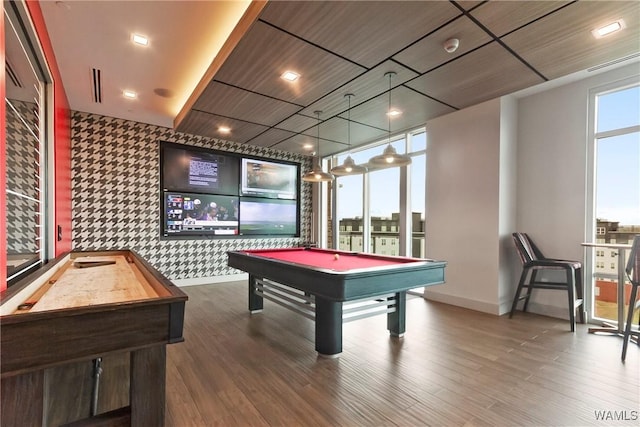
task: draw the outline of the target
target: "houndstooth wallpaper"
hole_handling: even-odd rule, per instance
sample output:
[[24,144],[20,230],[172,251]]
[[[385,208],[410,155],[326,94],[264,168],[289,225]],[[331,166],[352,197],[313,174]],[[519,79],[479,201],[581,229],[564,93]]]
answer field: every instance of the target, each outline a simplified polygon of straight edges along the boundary
[[39,247],[37,238],[39,237],[38,220],[39,203],[37,201],[38,197],[39,161],[35,154],[40,151],[37,127],[30,129],[27,124],[37,123],[36,114],[37,104],[12,99],[7,102],[11,104],[6,107],[6,186],[11,192],[6,194],[6,216],[7,250],[8,254],[15,254],[36,253]]
[[237,270],[228,268],[226,252],[232,250],[296,246],[302,242],[311,240],[311,184],[302,183],[301,204],[301,238],[240,238],[181,240],[160,240],[159,141],[166,141],[301,163],[303,173],[311,168],[311,162],[306,157],[265,148],[179,133],[171,129],[76,111],[72,118],[73,250],[131,249],[137,252],[170,279],[185,279],[237,274]]

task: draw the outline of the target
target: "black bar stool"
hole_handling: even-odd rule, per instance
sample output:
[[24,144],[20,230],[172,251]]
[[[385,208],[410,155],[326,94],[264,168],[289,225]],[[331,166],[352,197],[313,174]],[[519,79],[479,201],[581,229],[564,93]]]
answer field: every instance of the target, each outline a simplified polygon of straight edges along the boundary
[[[582,262],[546,258],[526,233],[516,233],[512,234],[518,254],[523,264],[523,269],[516,293],[514,297],[509,317],[511,318],[519,301],[524,300],[523,311],[526,312],[533,289],[567,290],[568,296],[571,331],[575,332],[575,310],[579,309],[580,322],[585,323],[584,309],[580,308],[583,304]],[[557,282],[539,280],[539,273],[543,270],[565,270],[565,281]],[[521,293],[524,288],[528,290],[522,297]]]

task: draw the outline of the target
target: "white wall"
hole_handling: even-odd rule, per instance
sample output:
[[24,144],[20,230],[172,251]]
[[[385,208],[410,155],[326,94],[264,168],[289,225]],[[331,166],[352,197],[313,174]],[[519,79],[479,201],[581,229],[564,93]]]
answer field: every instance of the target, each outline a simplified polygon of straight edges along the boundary
[[500,100],[493,100],[488,102],[437,118],[427,124],[428,147],[427,164],[426,257],[447,260],[446,284],[427,288],[424,294],[427,298],[495,314],[499,313],[498,288],[499,277],[500,157]]
[[[517,230],[529,233],[544,254],[549,257],[579,260],[583,260],[584,254],[580,243],[585,241],[587,198],[587,166],[589,93],[591,89],[639,74],[640,68],[637,63],[520,99],[518,103],[517,202]],[[534,296],[530,305],[531,311],[560,317],[568,318],[566,294],[555,291],[539,291]]]
[[[428,145],[427,170],[426,257],[448,260],[445,285],[429,288],[425,293],[426,298],[496,314],[506,313],[509,309],[521,269],[511,238],[512,231],[528,232],[547,257],[583,260],[587,210],[588,134],[589,92],[595,88],[640,75],[640,66],[636,63],[563,85],[552,82],[554,87],[517,99],[518,94],[491,101],[437,118],[427,124]],[[534,296],[530,304],[531,311],[568,319],[566,293],[540,290]]]

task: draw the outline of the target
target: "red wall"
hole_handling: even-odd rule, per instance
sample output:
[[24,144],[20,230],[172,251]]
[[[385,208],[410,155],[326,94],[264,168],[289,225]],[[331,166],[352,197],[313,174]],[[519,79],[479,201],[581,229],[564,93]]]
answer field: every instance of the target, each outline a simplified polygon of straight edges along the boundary
[[[52,236],[55,240],[55,257],[72,249],[71,232],[71,210],[72,206],[71,193],[71,132],[70,109],[53,49],[48,34],[40,6],[39,1],[27,1],[27,6],[52,75],[54,83],[54,136],[55,194],[55,225]],[[62,227],[62,240],[57,240],[57,227]]]
[[[55,228],[49,237],[55,239],[55,250],[54,257],[72,249],[71,230],[72,219],[71,214],[71,131],[70,108],[62,82],[52,46],[48,34],[40,6],[39,1],[26,1],[27,7],[35,28],[47,62],[53,78],[54,102],[54,173],[55,185],[54,214]],[[4,99],[5,95],[5,65],[4,18],[0,23],[0,97],[3,101],[0,106],[0,112],[3,124],[0,128],[0,162],[3,166],[0,178],[0,240],[0,290],[6,289],[6,195],[4,189],[6,184],[5,179],[5,131],[4,127],[5,107]],[[62,226],[62,237],[60,241],[56,240],[58,226]],[[0,6],[0,15],[4,15],[2,6]]]
[[6,105],[4,101],[5,97],[5,56],[4,23],[4,3],[0,4],[0,34],[0,117],[2,118],[0,128],[0,165],[2,165],[0,176],[0,271],[0,291],[6,288],[6,199],[6,181],[5,170],[6,172],[5,128],[4,124],[5,120],[5,113]]

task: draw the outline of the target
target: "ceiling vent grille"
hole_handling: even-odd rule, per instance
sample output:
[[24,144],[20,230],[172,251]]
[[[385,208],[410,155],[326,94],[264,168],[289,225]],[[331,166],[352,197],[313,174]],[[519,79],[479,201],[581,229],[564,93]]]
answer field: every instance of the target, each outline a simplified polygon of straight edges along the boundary
[[102,103],[102,87],[101,74],[101,70],[92,67],[92,98],[94,103]]
[[21,82],[10,63],[7,61],[5,61],[6,70],[6,74],[13,85],[19,88],[23,88],[23,86]]
[[587,69],[588,72],[592,72],[609,66],[617,64],[636,58],[640,56],[640,53],[635,53],[624,57],[620,58],[592,67]]

